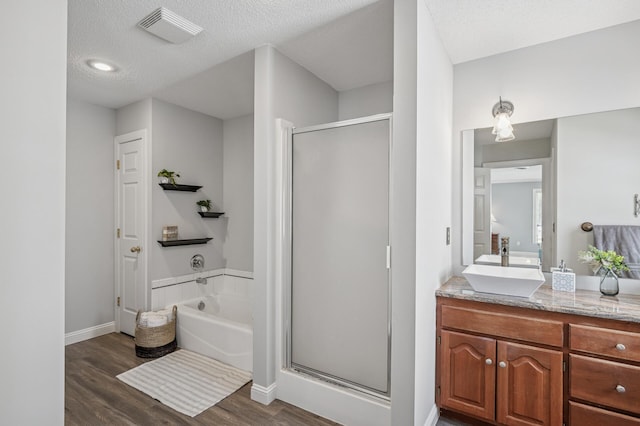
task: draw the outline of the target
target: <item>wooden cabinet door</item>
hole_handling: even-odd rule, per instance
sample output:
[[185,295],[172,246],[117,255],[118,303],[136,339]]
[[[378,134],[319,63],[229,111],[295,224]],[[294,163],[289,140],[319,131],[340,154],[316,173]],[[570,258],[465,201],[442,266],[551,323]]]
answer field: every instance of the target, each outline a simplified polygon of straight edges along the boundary
[[498,392],[496,396],[497,421],[501,424],[513,426],[518,425],[561,425],[563,418],[562,352],[544,349],[518,344],[498,341],[497,380]]
[[496,339],[474,336],[443,330],[441,334],[441,403],[442,407],[454,410],[481,418],[493,420],[495,413],[495,365]]

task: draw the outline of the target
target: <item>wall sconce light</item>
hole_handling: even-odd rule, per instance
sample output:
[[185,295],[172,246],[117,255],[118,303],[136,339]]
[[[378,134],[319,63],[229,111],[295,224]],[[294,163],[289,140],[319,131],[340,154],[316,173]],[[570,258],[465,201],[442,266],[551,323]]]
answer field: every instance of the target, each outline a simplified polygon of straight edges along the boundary
[[513,103],[508,101],[503,101],[500,96],[499,102],[494,105],[492,111],[494,118],[494,126],[492,132],[496,137],[495,142],[504,142],[513,140],[515,137],[513,132],[513,128],[510,121],[510,117],[513,113],[514,107]]

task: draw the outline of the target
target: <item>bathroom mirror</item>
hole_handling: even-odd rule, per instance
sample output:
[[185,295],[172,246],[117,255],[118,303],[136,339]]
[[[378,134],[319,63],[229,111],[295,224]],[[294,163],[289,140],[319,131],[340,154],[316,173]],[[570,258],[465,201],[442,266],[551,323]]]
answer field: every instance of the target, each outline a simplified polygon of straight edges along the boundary
[[[640,107],[514,125],[515,141],[495,143],[491,128],[463,131],[463,186],[463,223],[473,225],[473,232],[468,226],[463,237],[463,264],[473,263],[481,254],[492,253],[492,235],[509,236],[511,253],[534,256],[539,242],[542,270],[547,271],[564,259],[575,272],[582,275],[591,275],[589,268],[577,260],[578,250],[585,250],[593,241],[592,233],[583,231],[580,226],[584,221],[599,225],[640,225],[640,217],[634,216],[634,195],[640,193],[640,140]],[[539,168],[541,177],[539,182],[531,173]],[[540,208],[538,217],[535,208]]]

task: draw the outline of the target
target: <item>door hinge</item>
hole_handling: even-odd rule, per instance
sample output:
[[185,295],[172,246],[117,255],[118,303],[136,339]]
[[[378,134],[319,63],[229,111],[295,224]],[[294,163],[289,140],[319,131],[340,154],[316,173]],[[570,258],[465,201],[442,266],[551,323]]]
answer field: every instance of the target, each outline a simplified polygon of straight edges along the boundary
[[441,336],[437,336],[437,344],[440,345],[441,343]]
[[120,307],[121,301],[120,303],[120,298],[118,295],[117,300],[117,306]]
[[565,372],[566,372],[566,363],[567,362],[563,361],[562,366],[562,371]]
[[117,160],[116,165],[117,170],[120,170],[120,160]]
[[436,390],[438,398],[441,394],[441,387],[439,386],[437,386],[437,390]]
[[117,238],[120,238],[121,233],[120,232],[120,228],[117,228]]

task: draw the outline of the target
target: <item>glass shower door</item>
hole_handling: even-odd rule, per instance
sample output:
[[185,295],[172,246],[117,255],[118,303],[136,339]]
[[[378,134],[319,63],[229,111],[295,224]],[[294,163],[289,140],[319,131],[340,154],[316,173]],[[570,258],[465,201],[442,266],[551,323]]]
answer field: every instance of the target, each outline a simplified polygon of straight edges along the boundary
[[298,370],[384,397],[389,395],[390,314],[389,285],[389,182],[390,116],[373,118],[294,130],[291,145],[292,178],[291,199],[291,257],[290,342],[289,353],[291,366]]

